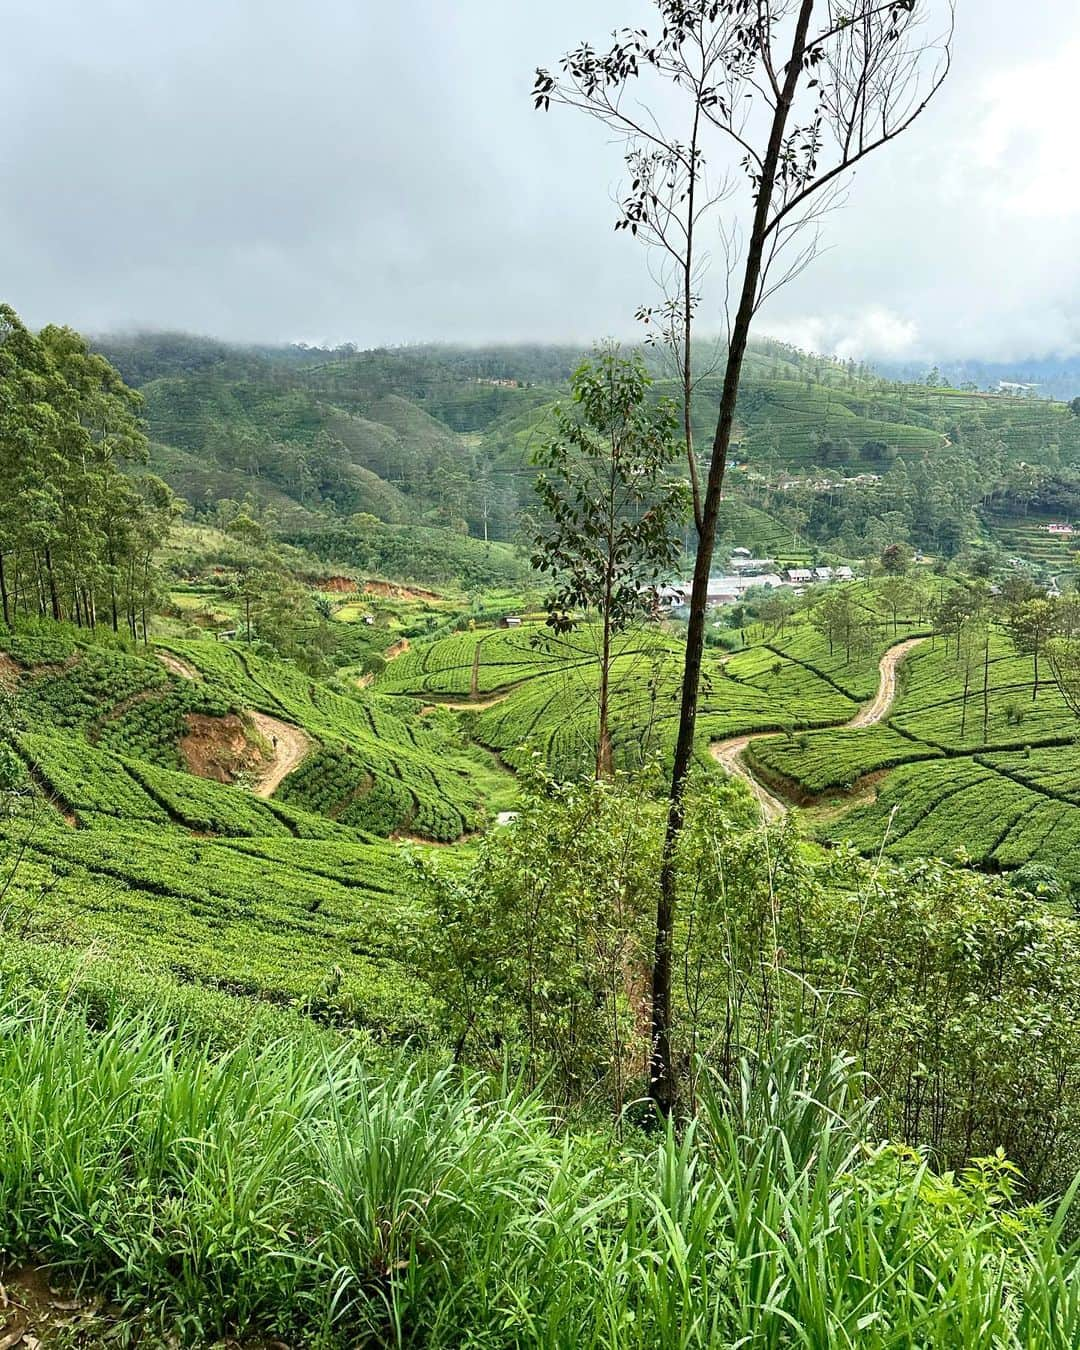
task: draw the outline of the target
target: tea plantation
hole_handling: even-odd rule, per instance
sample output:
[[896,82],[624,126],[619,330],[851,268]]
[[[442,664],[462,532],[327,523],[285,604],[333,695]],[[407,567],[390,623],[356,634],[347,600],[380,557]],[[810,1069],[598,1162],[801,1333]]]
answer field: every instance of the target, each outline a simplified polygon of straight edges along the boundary
[[[241,644],[196,639],[147,649],[45,623],[6,637],[0,650],[0,683],[15,696],[5,740],[35,794],[0,828],[0,887],[22,937],[116,959],[184,987],[249,998],[395,1037],[424,1031],[427,995],[413,988],[404,970],[416,913],[410,865],[400,840],[460,841],[515,798],[513,775],[538,755],[557,775],[589,771],[593,755],[598,667],[595,629],[586,625],[563,637],[533,622],[415,641],[363,689],[343,679],[323,683]],[[752,735],[743,763],[775,792],[805,807],[820,839],[903,860],[956,852],[990,870],[1015,868],[1037,857],[1068,878],[1080,874],[1080,751],[1077,723],[1050,682],[1033,697],[1033,662],[993,629],[987,657],[964,669],[951,643],[930,635],[925,614],[887,620],[872,584],[852,587],[870,636],[850,651],[828,640],[805,608],[775,628],[758,623],[708,648],[700,703],[698,761],[711,768],[710,744]],[[669,756],[676,728],[682,638],[675,627],[649,624],[616,639],[611,729],[616,766],[631,770]],[[259,716],[303,733],[304,751],[269,796],[249,789],[243,769],[232,784],[191,772],[184,741],[193,725],[240,728],[255,779],[270,752]],[[897,694],[874,725],[849,725],[878,693],[881,657],[894,644],[917,634],[924,638],[900,666]]]
[[[8,771],[20,785],[11,814],[0,822],[0,892],[5,936],[42,949],[81,952],[78,979],[102,959],[179,989],[189,988],[300,1011],[330,1023],[363,1027],[384,1038],[412,1035],[426,1027],[426,1002],[401,967],[413,919],[411,864],[398,845],[375,836],[406,832],[421,839],[456,838],[479,825],[488,791],[505,780],[485,752],[464,744],[449,714],[420,719],[411,704],[310,682],[289,666],[208,641],[179,644],[165,665],[155,651],[50,625],[4,639],[0,665]],[[270,797],[187,771],[180,745],[191,720],[244,728],[256,768],[270,751],[251,715],[262,711],[305,733],[308,755]],[[339,766],[336,774],[317,772],[324,763]]]
[[[1018,655],[1006,635],[992,630],[988,651],[966,673],[952,646],[939,637],[910,652],[900,671],[900,689],[886,722],[871,727],[807,732],[755,741],[747,750],[747,762],[763,780],[786,788],[802,799],[856,788],[852,809],[830,815],[821,828],[827,841],[849,840],[862,851],[905,858],[961,853],[989,870],[1016,868],[1037,859],[1070,880],[1080,877],[1080,726],[1051,680],[1041,680],[1035,694],[1032,656]],[[871,774],[870,801],[859,784]]]
[[[469,710],[469,733],[516,769],[538,752],[558,775],[586,770],[594,753],[598,666],[595,631],[585,625],[567,637],[555,636],[543,624],[535,623],[513,629],[455,634],[418,647],[391,663],[375,685],[380,693],[424,698]],[[796,617],[775,633],[758,626],[744,634],[750,644],[731,654],[713,647],[707,652],[699,714],[699,758],[706,763],[708,743],[749,732],[833,726],[848,721],[877,689],[879,656],[890,644],[921,628],[913,619],[885,632],[871,587],[857,587],[855,592],[876,625],[873,642],[849,658],[839,645],[833,650],[805,613]],[[619,636],[612,675],[612,737],[616,766],[632,770],[654,755],[668,755],[675,739],[681,669],[681,637],[654,625]]]

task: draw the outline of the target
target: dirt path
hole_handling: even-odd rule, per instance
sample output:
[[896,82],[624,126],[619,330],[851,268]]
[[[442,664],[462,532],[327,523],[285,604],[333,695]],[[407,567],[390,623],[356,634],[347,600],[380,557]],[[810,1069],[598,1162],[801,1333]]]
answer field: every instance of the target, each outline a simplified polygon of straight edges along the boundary
[[191,664],[172,653],[162,649],[157,649],[156,655],[160,662],[172,673],[186,680],[195,680],[199,678],[199,673]]
[[786,803],[771,793],[755,779],[742,759],[743,752],[752,740],[775,732],[749,734],[712,743],[709,748],[712,758],[729,774],[741,778],[750,788],[758,802],[765,822],[772,823],[781,818],[789,809]]
[[881,722],[887,715],[896,695],[898,666],[912,649],[926,640],[923,636],[904,640],[889,648],[883,655],[879,663],[879,686],[875,697],[858,712],[845,726],[851,728],[867,727]]
[[[769,791],[755,779],[741,756],[751,741],[777,734],[774,730],[747,734],[712,743],[709,748],[710,755],[727,773],[740,777],[751,789],[760,805],[764,820],[769,823],[776,821],[788,812],[790,805]],[[840,725],[845,728],[865,728],[881,722],[888,714],[896,695],[898,667],[911,650],[926,640],[923,636],[903,640],[886,650],[879,662],[879,685],[873,699],[862,707],[848,722]]]
[[[269,798],[288,774],[294,771],[308,755],[314,743],[311,737],[301,729],[264,713],[249,710],[244,714],[254,725],[265,740],[270,751],[270,758],[262,764],[256,773],[253,791],[258,797]],[[194,680],[199,678],[199,672],[188,662],[166,650],[158,650],[156,655],[166,668],[183,679]]]
[[507,699],[511,690],[506,690],[489,696],[480,697],[466,701],[445,701],[440,699],[429,704],[427,708],[444,708],[452,711],[465,712],[481,711],[495,706]]
[[304,730],[263,713],[250,711],[247,715],[265,739],[272,752],[270,760],[260,769],[253,790],[258,797],[269,798],[287,775],[299,767],[310,751],[314,743]]

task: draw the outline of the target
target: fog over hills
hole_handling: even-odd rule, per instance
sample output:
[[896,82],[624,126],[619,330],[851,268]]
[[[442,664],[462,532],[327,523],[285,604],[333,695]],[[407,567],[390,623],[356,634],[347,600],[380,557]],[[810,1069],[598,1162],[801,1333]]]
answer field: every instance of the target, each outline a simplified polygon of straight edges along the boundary
[[974,382],[980,389],[1006,387],[1013,385],[1027,386],[1026,392],[1036,397],[1058,399],[1068,401],[1080,395],[1080,354],[1072,355],[1048,355],[1041,357],[1020,357],[1007,361],[985,361],[977,359],[944,359],[940,361],[899,361],[879,360],[874,362],[875,368],[889,378],[899,380],[918,380],[924,378],[930,368],[936,366],[947,383],[960,387]]

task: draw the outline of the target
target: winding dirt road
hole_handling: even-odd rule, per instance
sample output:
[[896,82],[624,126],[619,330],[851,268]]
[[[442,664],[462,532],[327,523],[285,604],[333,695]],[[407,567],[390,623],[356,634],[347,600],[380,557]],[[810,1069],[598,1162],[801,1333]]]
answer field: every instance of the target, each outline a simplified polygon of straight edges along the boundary
[[199,679],[199,672],[191,665],[173,653],[163,649],[158,649],[155,654],[160,662],[172,673],[184,679],[193,681]]
[[[759,803],[764,821],[771,823],[783,817],[790,809],[790,805],[769,791],[755,779],[741,756],[751,741],[775,735],[775,730],[747,734],[712,743],[709,748],[712,758],[728,773],[740,777],[750,788]],[[913,648],[925,641],[926,637],[915,637],[900,641],[888,649],[879,660],[879,686],[874,698],[860,709],[853,718],[839,726],[850,729],[869,727],[885,719],[896,696],[898,667]]]
[[896,695],[898,667],[912,649],[927,639],[923,637],[915,637],[903,640],[888,649],[883,655],[879,663],[879,688],[873,700],[867,704],[845,725],[849,728],[865,727],[879,723],[887,716]]
[[252,790],[258,797],[269,798],[287,775],[294,771],[308,755],[314,743],[311,737],[299,728],[263,713],[250,710],[247,715],[265,739],[272,752],[270,760],[261,767],[256,777]]
[[[271,756],[259,768],[255,775],[252,790],[258,797],[269,798],[288,774],[294,771],[308,755],[314,743],[311,737],[298,727],[261,712],[249,710],[245,713],[265,740]],[[159,649],[155,655],[170,672],[186,680],[200,679],[199,673],[191,664],[170,652]]]

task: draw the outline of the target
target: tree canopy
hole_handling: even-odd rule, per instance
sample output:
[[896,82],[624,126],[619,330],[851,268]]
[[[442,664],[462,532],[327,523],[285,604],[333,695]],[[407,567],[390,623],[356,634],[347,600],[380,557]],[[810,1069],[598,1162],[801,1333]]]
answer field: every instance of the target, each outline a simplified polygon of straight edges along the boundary
[[92,352],[83,338],[69,328],[50,326],[33,335],[8,305],[0,306],[0,593],[4,622],[10,624],[17,612],[41,613],[93,627],[105,611],[117,629],[122,616],[134,635],[153,586],[152,558],[178,508],[166,484],[150,475],[130,476],[124,468],[147,462],[147,442],[139,416],[141,400],[103,356]]

